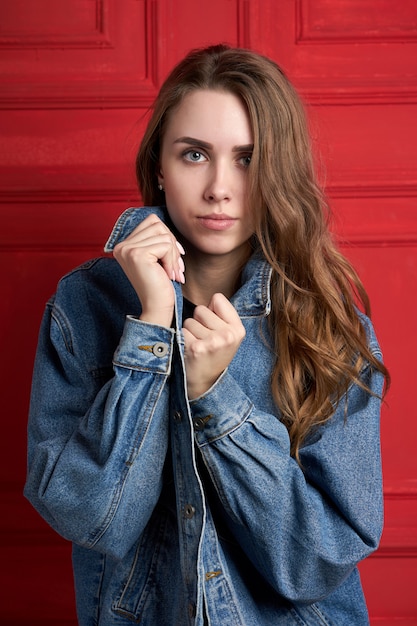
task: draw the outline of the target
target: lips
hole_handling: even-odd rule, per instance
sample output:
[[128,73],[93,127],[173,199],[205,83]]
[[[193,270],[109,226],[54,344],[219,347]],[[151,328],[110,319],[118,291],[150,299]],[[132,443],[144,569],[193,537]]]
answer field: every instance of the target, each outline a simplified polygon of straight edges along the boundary
[[212,230],[219,231],[226,230],[232,227],[236,222],[236,218],[233,218],[226,214],[209,214],[198,218],[200,224],[205,228]]

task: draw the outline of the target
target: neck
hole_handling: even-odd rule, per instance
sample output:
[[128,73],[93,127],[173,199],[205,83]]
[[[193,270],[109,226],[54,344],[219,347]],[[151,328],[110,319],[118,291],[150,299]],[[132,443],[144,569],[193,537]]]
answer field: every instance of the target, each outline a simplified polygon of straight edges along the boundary
[[244,266],[250,255],[250,251],[245,246],[239,254],[227,255],[218,256],[202,255],[192,253],[186,260],[186,282],[183,287],[183,296],[195,304],[203,304],[207,306],[210,302],[212,297],[215,293],[221,293],[230,299],[239,287],[241,273]]

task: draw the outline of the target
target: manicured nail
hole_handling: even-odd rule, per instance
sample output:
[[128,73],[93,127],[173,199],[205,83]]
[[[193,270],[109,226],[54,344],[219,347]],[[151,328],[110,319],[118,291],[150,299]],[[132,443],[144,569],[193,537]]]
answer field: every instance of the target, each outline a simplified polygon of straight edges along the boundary
[[185,265],[183,260],[182,257],[179,257],[178,264],[179,262],[179,268],[181,272],[184,272],[185,270]]
[[185,253],[185,251],[183,247],[179,241],[176,241],[176,244],[181,254],[184,255]]
[[183,284],[185,283],[185,277],[184,272],[180,270],[179,273],[179,282]]

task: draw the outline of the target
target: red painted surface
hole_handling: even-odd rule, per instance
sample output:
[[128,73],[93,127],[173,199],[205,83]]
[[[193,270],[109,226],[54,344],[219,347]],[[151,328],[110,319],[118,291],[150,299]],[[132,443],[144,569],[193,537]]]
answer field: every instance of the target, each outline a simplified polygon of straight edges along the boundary
[[2,404],[3,431],[0,441],[0,483],[3,512],[0,518],[0,540],[2,553],[0,622],[12,626],[71,626],[75,621],[69,546],[47,527],[21,496],[25,473],[26,422],[32,365],[39,323],[46,301],[61,274],[100,251],[115,218],[126,206],[138,203],[132,165],[148,107],[166,73],[190,48],[219,41],[251,47],[272,57],[285,68],[308,102],[314,141],[326,167],[326,182],[335,214],[335,228],[347,255],[354,261],[371,295],[376,326],[394,382],[382,418],[386,513],[386,524],[381,548],[361,568],[373,624],[417,624],[417,480],[415,376],[417,280],[417,6],[415,0],[338,0],[209,0],[67,0],[65,14],[55,0],[2,0],[0,7],[0,136],[0,265],[2,306],[0,311]]

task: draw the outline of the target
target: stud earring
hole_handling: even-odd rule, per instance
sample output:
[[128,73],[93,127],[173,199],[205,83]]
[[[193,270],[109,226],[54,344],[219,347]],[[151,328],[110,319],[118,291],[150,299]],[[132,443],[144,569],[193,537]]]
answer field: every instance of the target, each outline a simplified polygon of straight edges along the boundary
[[164,189],[162,185],[163,184],[158,184],[158,187],[159,191],[164,191]]

